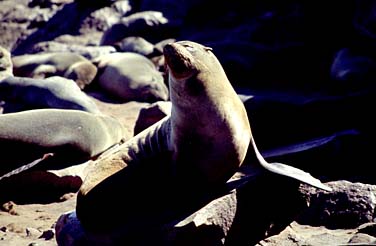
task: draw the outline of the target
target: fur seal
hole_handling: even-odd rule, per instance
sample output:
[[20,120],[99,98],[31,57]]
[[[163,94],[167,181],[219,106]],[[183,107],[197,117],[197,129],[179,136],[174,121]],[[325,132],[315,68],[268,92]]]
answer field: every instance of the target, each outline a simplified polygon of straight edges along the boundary
[[[169,75],[169,87],[172,106],[171,115],[164,118],[119,146],[113,153],[104,156],[94,163],[93,169],[85,179],[78,194],[76,210],[78,218],[85,228],[96,233],[105,232],[116,233],[127,224],[134,226],[147,213],[146,220],[153,220],[161,214],[157,209],[174,210],[174,206],[164,200],[173,197],[174,201],[181,199],[187,204],[205,194],[210,194],[224,186],[241,165],[247,154],[255,155],[260,166],[269,171],[294,178],[320,188],[331,190],[311,175],[293,167],[277,163],[270,164],[265,161],[255,145],[246,111],[243,104],[230,83],[220,63],[209,47],[190,41],[179,41],[164,46],[164,54]],[[108,206],[117,211],[116,216],[110,216],[106,213],[98,213],[97,207]]]
[[143,38],[138,36],[129,36],[131,37],[126,37],[120,41],[114,44],[114,46],[118,52],[132,52],[137,53],[146,57],[152,57],[155,52],[155,50],[154,45]]
[[78,110],[46,109],[37,109],[20,112],[0,115],[0,147],[2,150],[0,157],[1,161],[0,170],[0,176],[49,153],[55,154],[50,158],[66,161],[61,165],[70,165],[74,162],[85,161],[99,154],[114,145],[122,141],[124,134],[124,129],[121,123],[112,117],[104,115],[98,115]]
[[71,79],[75,81],[82,90],[86,85],[90,84],[95,77],[97,72],[97,67],[92,62],[81,55],[69,52],[48,52],[50,53],[27,54],[12,57],[14,72],[15,76],[35,78],[44,78],[56,75]]
[[146,102],[165,101],[168,99],[168,89],[165,83],[162,74],[158,71],[156,67],[149,59],[142,55],[130,52],[117,52],[99,57],[95,62],[98,63],[98,67],[99,71],[98,76],[98,83],[106,92],[122,101],[142,101]]
[[74,81],[72,80],[57,76],[53,76],[45,79],[38,79],[18,77],[8,77],[0,81],[0,100],[3,100],[7,103],[21,103],[21,110],[27,109],[44,108],[49,108],[72,109],[81,110],[93,113],[100,113],[100,111],[93,100],[82,91],[80,89]]

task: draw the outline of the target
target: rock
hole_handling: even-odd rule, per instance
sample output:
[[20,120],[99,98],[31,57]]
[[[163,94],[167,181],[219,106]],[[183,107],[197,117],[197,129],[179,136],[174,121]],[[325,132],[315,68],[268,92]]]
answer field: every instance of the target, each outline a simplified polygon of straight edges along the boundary
[[[375,93],[371,89],[366,92],[361,92],[348,95],[313,96],[308,95],[301,97],[303,93],[299,95],[286,93],[255,94],[252,98],[244,102],[248,115],[252,122],[253,135],[262,153],[284,150],[296,148],[297,152],[286,155],[268,159],[277,162],[287,163],[307,171],[318,177],[322,177],[327,180],[346,180],[374,184],[375,178],[369,173],[372,173],[367,161],[372,155],[372,140],[375,135],[372,119],[368,117],[366,112],[360,109],[369,106]],[[331,169],[326,168],[327,163],[331,163]],[[352,168],[356,162],[359,168]],[[278,125],[274,122],[278,118]]]
[[[259,146],[266,149],[290,143],[303,141],[321,136],[332,134],[337,131],[353,129],[364,130],[368,128],[365,118],[367,118],[367,114],[363,114],[360,109],[364,107],[370,103],[375,94],[374,90],[371,89],[366,92],[340,95],[332,94],[313,95],[302,92],[298,94],[287,92],[283,93],[274,92],[255,94],[249,99],[244,102],[249,118],[252,119],[252,125],[255,137]],[[267,139],[267,135],[273,135],[274,139]],[[279,119],[278,125],[274,121],[275,117]],[[326,119],[321,121],[320,119]]]
[[162,0],[158,1],[148,0],[144,0],[138,5],[140,6],[135,6],[138,12],[139,11],[146,11],[151,9],[154,10],[164,13],[169,21],[172,21],[174,26],[178,26],[182,25],[186,16],[188,11],[194,6],[198,3],[203,1],[198,1],[198,0],[179,2],[171,0]]
[[371,245],[376,243],[376,238],[372,236],[370,236],[366,234],[360,233],[356,233],[355,235],[351,237],[351,239],[347,242],[351,245],[352,244],[358,244]]
[[0,46],[0,80],[10,76],[13,76],[13,66],[10,52],[6,49]]
[[134,129],[134,135],[138,134],[140,132],[153,124],[157,122],[166,116],[171,114],[171,108],[172,106],[170,101],[160,101],[151,104],[146,107],[141,109],[138,116]]
[[[89,245],[90,241],[87,239],[84,230],[83,230],[79,221],[76,216],[75,212],[74,211],[70,211],[66,213],[61,215],[58,219],[55,226],[56,236],[56,240],[58,245],[85,245],[85,244]],[[96,242],[90,242],[93,243],[93,244]]]
[[269,237],[257,243],[256,246],[261,246],[268,245],[266,246],[295,245],[308,245],[312,246],[333,245],[346,245],[355,232],[355,229],[338,229],[332,230],[328,229],[323,226],[313,227],[315,226],[302,225],[298,223],[293,222],[280,233],[276,235]]
[[[123,16],[129,14],[132,8],[128,0],[120,0],[122,1],[117,1],[112,4],[107,4],[107,7],[102,6],[97,4],[101,2],[97,0],[95,5],[91,1],[90,4],[84,5],[79,4],[79,11],[82,11],[82,9],[96,9],[92,13],[83,20],[80,27],[80,32],[84,34],[88,34],[92,32],[99,32],[101,35],[105,31],[109,29],[113,25],[119,22]],[[96,39],[95,44],[98,45],[97,40]]]
[[100,36],[94,34],[98,33],[102,34],[103,30],[116,23],[121,17],[125,8],[117,8],[113,7],[101,8],[104,6],[97,5],[86,6],[73,2],[65,4],[58,8],[52,10],[46,9],[50,15],[47,16],[45,25],[41,26],[31,34],[31,32],[25,32],[29,34],[22,38],[18,38],[16,48],[15,46],[12,53],[15,55],[19,55],[27,53],[31,47],[37,43],[47,41],[51,41],[62,35],[67,34],[74,35],[83,34],[79,36],[89,36],[88,41],[93,45],[99,44]]
[[74,1],[75,0],[30,0],[28,6],[32,8],[39,6],[41,8],[50,8],[54,6],[55,5],[60,5],[70,3]]
[[366,223],[361,225],[357,228],[357,232],[360,233],[366,234],[376,237],[376,223],[374,222],[368,222],[370,223]]
[[[305,201],[297,189],[298,184],[281,176],[267,175],[251,181],[230,192],[221,192],[208,195],[207,199],[194,209],[185,207],[183,203],[178,207],[167,206],[165,213],[169,214],[178,212],[175,220],[160,224],[159,219],[155,220],[154,215],[157,219],[160,215],[147,212],[151,217],[145,220],[140,218],[144,223],[138,225],[124,223],[124,229],[118,232],[100,233],[85,233],[83,228],[76,216],[75,212],[64,214],[60,217],[56,225],[56,238],[59,244],[64,245],[78,243],[92,244],[94,242],[104,245],[112,245],[116,243],[125,243],[129,245],[147,245],[151,243],[163,245],[224,245],[253,245],[268,235],[270,236],[278,233],[285,228],[305,205]],[[273,179],[284,192],[276,193],[274,187],[266,185]],[[177,211],[185,211],[184,214]],[[158,202],[169,202],[162,200]],[[280,205],[275,206],[276,202]]]
[[32,25],[41,25],[47,21],[51,16],[53,16],[57,9],[45,9],[31,8],[27,7],[27,1],[2,1],[1,6],[0,14],[2,21],[0,24],[1,36],[0,45],[7,49],[11,51],[18,45],[21,40],[26,38],[34,32],[37,27]]
[[91,61],[102,55],[105,55],[111,53],[116,52],[116,49],[112,46],[88,46],[81,44],[69,44],[53,41],[48,41],[46,42],[41,42],[36,44],[31,48],[30,48],[29,52],[33,54],[39,53],[50,52],[69,52],[78,54],[90,60]]
[[74,193],[70,192],[72,193],[67,193],[62,195],[59,199],[59,201],[65,201],[71,199],[75,197],[75,193]]
[[43,231],[42,235],[38,238],[42,238],[46,240],[52,240],[50,239],[54,238],[55,234],[54,230],[52,229],[44,231]]
[[298,220],[299,223],[317,226],[322,225],[333,229],[338,228],[342,228],[346,229],[351,228],[355,228],[367,222],[373,222],[376,216],[375,214],[376,200],[376,186],[374,185],[358,183],[351,183],[347,181],[328,182],[333,191],[329,193],[319,190],[314,189],[306,186],[303,191],[309,198],[310,205]]
[[138,12],[122,18],[121,21],[113,25],[108,29],[104,33],[101,40],[100,45],[113,45],[121,40],[126,37],[133,36],[138,36],[143,38],[151,42],[157,42],[168,37],[169,33],[168,26],[168,19],[165,18],[162,12],[154,11],[145,11],[141,12]]
[[353,49],[345,48],[338,51],[334,59],[330,69],[330,74],[333,80],[341,82],[342,86],[348,88],[347,90],[353,91],[356,89],[363,89],[367,87],[367,84],[371,83],[375,80],[376,76],[375,69],[376,71],[376,63],[375,56],[372,56],[372,50],[364,51],[358,51]]
[[34,228],[29,227],[27,228],[26,229],[26,236],[29,237],[33,238],[37,238],[43,233],[39,230]]
[[12,215],[18,215],[18,213],[16,209],[16,204],[12,201],[10,201],[5,203],[0,207],[0,209],[3,211],[7,212]]
[[8,224],[7,227],[6,225],[7,231],[11,232],[20,233],[25,233],[26,231],[24,227],[16,224],[17,223],[10,223],[12,224]]
[[[121,0],[99,0],[94,3],[95,4],[96,4],[100,6],[104,6],[109,5],[113,3],[119,1],[123,1]],[[90,6],[93,4],[91,1],[83,0],[75,0],[77,3],[85,5]]]

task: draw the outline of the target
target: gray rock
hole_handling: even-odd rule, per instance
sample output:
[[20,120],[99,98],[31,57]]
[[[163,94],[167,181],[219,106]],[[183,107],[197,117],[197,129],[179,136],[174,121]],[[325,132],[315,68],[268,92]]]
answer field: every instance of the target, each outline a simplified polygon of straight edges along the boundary
[[48,229],[50,230],[43,231],[42,235],[38,238],[42,238],[46,240],[50,240],[54,238],[55,234],[55,233],[53,229]]
[[29,237],[34,238],[38,238],[42,233],[41,231],[35,228],[28,227],[27,229],[26,227],[26,236]]
[[89,46],[78,44],[68,44],[60,42],[52,41],[48,41],[46,42],[41,42],[34,45],[29,51],[30,53],[55,52],[70,52],[78,54],[90,60],[93,60],[102,55],[105,55],[111,53],[116,52],[116,49],[112,46]]
[[[196,209],[182,207],[172,207],[166,204],[167,211],[161,212],[168,214],[175,213],[179,214],[175,220],[163,223],[158,219],[161,215],[147,212],[151,217],[139,219],[145,222],[141,225],[129,224],[125,221],[124,229],[106,233],[85,231],[76,216],[75,212],[62,215],[56,225],[56,238],[59,245],[70,245],[77,242],[89,244],[110,245],[118,244],[137,245],[148,245],[152,244],[169,245],[253,245],[267,236],[275,235],[285,228],[305,205],[305,201],[299,192],[297,183],[283,177],[265,175],[267,176],[251,180],[242,186],[243,182],[238,183],[238,189],[227,192],[222,191],[208,196],[205,201],[195,205]],[[271,179],[278,184],[278,189],[285,192],[275,192],[275,187],[267,186]],[[157,202],[172,204],[168,201],[161,200]]]
[[370,223],[366,223],[361,225],[357,228],[357,232],[366,234],[376,237],[376,223],[374,222],[368,222]]
[[124,8],[108,7],[103,8],[103,6],[87,6],[72,2],[53,9],[45,8],[52,13],[47,16],[45,25],[41,26],[39,25],[37,29],[34,33],[27,32],[24,38],[17,40],[18,42],[16,46],[13,50],[13,55],[20,55],[28,52],[33,45],[40,42],[51,41],[62,35],[67,34],[78,36],[84,36],[89,35],[91,39],[90,42],[95,45],[99,44],[100,35],[95,38],[94,33],[101,33],[114,23],[118,22],[122,15],[125,9]]
[[158,101],[140,110],[139,114],[134,127],[134,135],[138,134],[140,132],[153,124],[157,122],[166,116],[171,114],[171,108],[172,106],[170,101]]
[[331,228],[355,228],[367,222],[373,222],[375,218],[376,198],[376,186],[374,185],[358,183],[353,183],[346,181],[338,181],[329,183],[333,191],[329,193],[318,190],[305,186],[302,190],[309,199],[310,205],[298,221],[300,223],[314,225],[316,226],[321,225]]
[[145,11],[141,12],[138,12],[122,18],[119,22],[113,25],[108,29],[104,33],[101,40],[100,45],[112,45],[122,40],[123,38],[131,36],[139,36],[151,42],[159,41],[160,40],[166,38],[168,31],[168,19],[165,18],[162,12],[154,11]]
[[79,221],[76,216],[75,212],[71,211],[61,215],[58,219],[55,226],[56,236],[56,241],[58,245],[84,245],[89,241],[86,237],[85,233],[81,226]]
[[355,229],[337,229],[333,230],[320,226],[316,227],[307,225],[303,225],[293,222],[280,233],[276,235],[269,237],[257,243],[256,246],[305,246],[310,245],[308,246],[338,245],[347,245],[348,242],[355,233]]
[[13,66],[10,52],[6,49],[0,46],[0,80],[10,76],[13,76]]
[[365,234],[361,233],[357,233],[347,242],[351,245],[352,244],[360,245],[358,244],[372,245],[376,244],[376,238],[372,236]]
[[362,88],[366,87],[366,83],[373,83],[376,77],[375,68],[376,70],[376,61],[373,56],[368,54],[368,52],[364,51],[363,52],[354,50],[347,48],[339,50],[336,54],[330,69],[330,74],[333,80],[340,81],[352,90],[356,88]]

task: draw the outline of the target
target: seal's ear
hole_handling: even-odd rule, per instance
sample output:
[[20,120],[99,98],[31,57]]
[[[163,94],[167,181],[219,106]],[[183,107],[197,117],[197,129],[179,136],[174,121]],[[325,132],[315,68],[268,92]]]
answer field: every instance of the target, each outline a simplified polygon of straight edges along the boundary
[[210,47],[205,46],[205,48],[204,46],[205,51],[210,51],[214,50]]

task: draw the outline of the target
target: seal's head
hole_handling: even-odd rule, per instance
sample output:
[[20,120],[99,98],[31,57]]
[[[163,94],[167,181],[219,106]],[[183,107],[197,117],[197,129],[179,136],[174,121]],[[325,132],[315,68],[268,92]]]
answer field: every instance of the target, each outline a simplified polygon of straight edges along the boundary
[[212,49],[208,47],[202,45],[191,41],[180,41],[178,42],[172,43],[165,45],[163,52],[165,57],[166,64],[171,76],[178,80],[181,79],[186,79],[191,76],[195,74],[199,71],[204,71],[208,70],[205,64],[199,61],[206,61],[210,57],[216,60],[215,56],[211,52]]
[[201,44],[190,41],[179,41],[165,45],[163,51],[165,59],[166,71],[168,71],[168,76],[170,92],[170,97],[171,101],[175,102],[175,106],[179,105],[192,106],[192,104],[201,104],[206,100],[211,101],[213,97],[221,97],[221,91],[228,91],[222,87],[229,87],[230,84],[224,71],[220,63],[216,57],[212,52],[212,49]]

